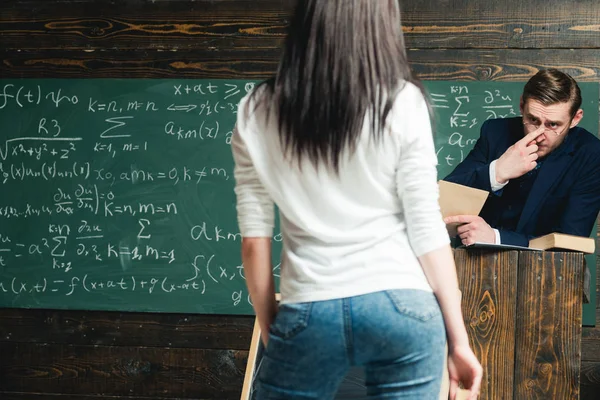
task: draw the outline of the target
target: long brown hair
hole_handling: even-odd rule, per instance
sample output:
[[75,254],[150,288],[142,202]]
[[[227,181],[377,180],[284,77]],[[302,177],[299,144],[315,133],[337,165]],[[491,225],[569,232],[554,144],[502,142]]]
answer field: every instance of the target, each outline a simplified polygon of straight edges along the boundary
[[338,171],[343,150],[354,151],[368,114],[374,139],[379,139],[383,133],[384,125],[398,91],[402,89],[403,82],[412,82],[423,88],[412,76],[407,58],[401,23],[399,0],[298,0],[289,25],[282,56],[276,75],[258,86],[266,89],[253,92],[263,94],[257,104],[265,100],[269,113],[275,110],[278,120],[281,142],[287,154],[300,163],[305,155],[314,165],[324,162]]

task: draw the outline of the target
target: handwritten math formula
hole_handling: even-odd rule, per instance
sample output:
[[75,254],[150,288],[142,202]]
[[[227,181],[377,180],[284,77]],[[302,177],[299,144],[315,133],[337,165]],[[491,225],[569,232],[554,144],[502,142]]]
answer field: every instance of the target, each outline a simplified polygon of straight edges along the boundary
[[434,128],[445,133],[436,136],[436,149],[440,170],[446,175],[463,160],[476,143],[482,123],[488,119],[520,117],[519,102],[520,96],[507,92],[506,88],[492,88],[484,84],[462,84],[458,83],[449,84],[443,91],[433,90],[430,94],[430,103],[436,117]]
[[[239,251],[241,240],[234,213],[233,166],[230,146],[239,100],[254,88],[255,83],[243,81],[91,80],[1,80],[0,85],[0,188],[5,195],[0,199],[0,299],[6,304],[62,306],[83,296],[98,302],[101,307],[118,309],[125,292],[141,303],[155,298],[175,309],[185,309],[193,297],[200,305],[187,310],[213,311],[212,304],[217,303],[221,309],[242,313],[251,313],[251,303],[245,286]],[[273,243],[282,242],[278,235]]]
[[[246,314],[253,313],[240,256],[241,236],[237,227],[234,186],[234,165],[230,147],[240,100],[254,89],[258,82],[237,80],[103,79],[0,79],[0,268],[0,306],[11,307],[70,308]],[[440,179],[450,173],[467,155],[477,141],[482,124],[488,119],[520,117],[519,103],[523,82],[476,82],[424,81],[432,114],[432,122]],[[282,237],[276,226],[273,238],[273,274],[279,278]]]

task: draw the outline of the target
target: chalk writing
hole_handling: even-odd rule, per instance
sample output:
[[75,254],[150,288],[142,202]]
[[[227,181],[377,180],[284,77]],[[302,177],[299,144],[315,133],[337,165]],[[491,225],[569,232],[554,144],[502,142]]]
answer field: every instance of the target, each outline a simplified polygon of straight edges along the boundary
[[[207,296],[209,302],[221,296],[226,307],[250,307],[248,295],[244,292],[245,280],[239,255],[240,233],[230,219],[233,205],[233,169],[230,146],[238,101],[254,88],[254,82],[230,81],[149,81],[118,80],[116,86],[105,80],[0,80],[0,179],[3,195],[0,199],[0,291],[8,303],[33,301],[36,305],[83,296],[108,296],[118,302],[120,292],[134,292],[147,296]],[[274,244],[283,240],[279,234],[274,236]]]
[[474,87],[464,85],[449,85],[447,92],[430,93],[431,106],[436,112],[440,125],[437,129],[442,129],[448,133],[438,139],[436,145],[436,153],[438,157],[438,162],[444,171],[450,171],[460,163],[474,146],[483,120],[495,118],[517,117],[518,106],[512,98],[519,98],[508,94],[501,89],[490,89],[481,84]]
[[[219,313],[252,313],[240,251],[242,239],[237,223],[234,167],[231,144],[239,101],[254,89],[256,82],[236,80],[102,79],[0,79],[0,268],[0,306]],[[431,108],[440,179],[462,161],[476,144],[482,124],[489,118],[518,116],[521,85],[492,82],[445,82],[425,83]],[[272,273],[278,279],[281,273],[280,254],[284,238],[276,225],[272,242]]]

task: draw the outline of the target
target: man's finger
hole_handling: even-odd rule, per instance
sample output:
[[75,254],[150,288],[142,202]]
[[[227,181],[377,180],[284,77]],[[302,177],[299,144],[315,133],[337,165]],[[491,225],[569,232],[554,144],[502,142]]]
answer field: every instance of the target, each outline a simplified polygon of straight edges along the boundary
[[540,127],[524,136],[519,142],[527,144],[534,140],[538,137],[543,133],[545,129],[544,125],[540,125]]
[[460,239],[464,239],[463,235],[465,235],[469,233],[467,232],[474,230],[474,228],[473,224],[469,223],[470,224],[463,224],[458,226],[457,229],[457,234],[462,238]]
[[531,154],[536,153],[539,148],[538,144],[534,142],[533,143],[528,145],[526,148],[526,153]]

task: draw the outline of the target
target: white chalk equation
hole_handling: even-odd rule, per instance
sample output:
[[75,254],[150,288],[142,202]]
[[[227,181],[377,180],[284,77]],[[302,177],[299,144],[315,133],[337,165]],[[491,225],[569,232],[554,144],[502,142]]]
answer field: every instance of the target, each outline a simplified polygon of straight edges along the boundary
[[[57,296],[63,299],[89,295],[118,300],[121,293],[137,292],[139,297],[191,293],[238,308],[251,309],[239,252],[241,237],[235,222],[234,168],[230,146],[239,100],[254,89],[255,83],[230,80],[200,80],[39,79],[35,80],[0,80],[0,185],[4,195],[0,199],[0,298],[11,304],[32,300],[37,306],[52,305]],[[278,245],[282,239],[276,234],[273,241]],[[280,266],[276,265],[273,272],[278,276]]]
[[[0,162],[0,183],[5,184],[12,181],[19,181],[42,180],[46,181],[61,180],[73,181],[82,180],[108,184],[112,186],[118,182],[145,183],[153,183],[165,181],[175,185],[182,183],[190,183],[199,184],[204,180],[213,179],[228,181],[233,178],[232,169],[223,166],[205,165],[193,167],[184,165],[179,167],[174,166],[164,170],[143,169],[132,166],[128,171],[116,172],[107,168],[92,169],[92,164],[88,162],[82,163],[74,160],[71,164],[45,161],[34,166],[28,166],[27,162],[13,163]],[[75,186],[80,185],[74,182]]]
[[19,262],[29,263],[34,260],[46,260],[46,267],[55,270],[62,270],[69,273],[83,258],[104,265],[112,260],[118,261],[123,270],[127,270],[136,262],[159,262],[169,265],[177,261],[177,249],[172,246],[164,246],[153,242],[153,222],[150,218],[139,217],[131,228],[135,235],[128,240],[113,241],[103,225],[84,219],[80,220],[72,225],[64,223],[52,223],[48,224],[47,232],[41,234],[38,238],[25,241],[20,237],[14,237],[6,233],[0,233],[0,267],[18,267]]
[[79,162],[75,161],[71,163],[59,163],[56,161],[45,161],[41,163],[29,164],[24,161],[19,163],[8,163],[0,162],[0,182],[4,184],[10,181],[21,181],[40,180],[49,181],[72,180],[81,179],[85,180],[89,179],[91,171],[91,166],[90,162]]
[[187,282],[181,282],[172,279],[167,276],[159,277],[137,277],[132,275],[113,280],[99,277],[91,277],[89,273],[81,276],[74,276],[64,279],[55,279],[46,277],[33,281],[19,279],[15,277],[7,281],[0,281],[0,293],[18,295],[32,293],[42,294],[47,293],[57,293],[66,296],[71,296],[81,291],[89,293],[128,291],[137,292],[144,292],[150,295],[160,292],[165,293],[171,293],[179,291],[195,291],[203,295],[206,291],[206,284],[201,281]]
[[191,183],[200,184],[203,179],[214,178],[227,181],[233,177],[232,171],[218,166],[202,166],[194,167],[183,166],[179,167],[172,167],[167,170],[158,171],[149,169],[133,168],[129,171],[117,173],[112,172],[103,168],[94,170],[93,173],[93,179],[100,182],[108,182],[111,186],[120,181],[124,181],[134,183],[150,183],[166,181],[174,185],[181,183]]
[[[221,226],[205,221],[203,221],[193,226],[190,230],[190,236],[193,241],[220,242],[226,241],[237,242],[241,242],[242,237],[240,232],[236,230],[235,231],[229,230]],[[274,242],[279,243],[283,241],[283,237],[281,233],[276,233],[272,238]]]
[[225,290],[231,307],[246,306],[252,306],[247,290],[239,289],[235,290],[212,287],[203,280],[183,281],[166,276],[141,276],[129,275],[120,277],[116,279],[108,279],[84,274],[62,279],[58,279],[51,277],[43,277],[36,280],[27,280],[14,277],[8,280],[0,280],[0,295],[17,297],[29,294],[43,299],[44,294],[66,298],[73,296],[110,294],[116,296],[124,292],[134,292],[144,296],[176,296],[181,293],[193,293],[199,296],[208,295],[215,290]]
[[[29,154],[30,157],[36,156],[37,160],[41,160],[42,152],[51,154],[53,156],[58,156],[62,159],[68,159],[69,153],[76,150],[75,143],[84,140],[80,137],[19,137],[5,140],[3,145],[0,145],[0,160],[6,160],[9,154],[13,156],[25,155]],[[68,148],[60,148],[56,151],[56,147],[49,147],[49,143],[55,144],[53,142],[68,142]],[[38,143],[37,147],[29,143],[36,142]],[[12,148],[8,149],[11,144]]]
[[436,92],[430,93],[430,103],[436,115],[436,131],[443,131],[444,135],[437,134],[436,151],[438,162],[443,171],[450,171],[460,163],[461,163],[476,143],[482,123],[489,119],[519,117],[519,107],[518,100],[501,89],[488,89],[480,86],[477,91],[467,85],[450,85],[445,92]]

